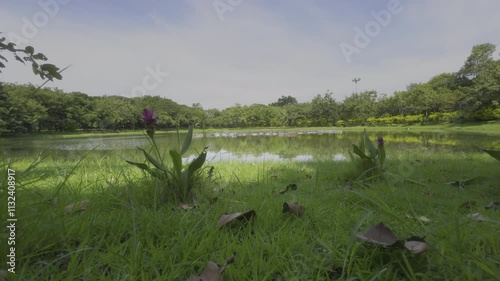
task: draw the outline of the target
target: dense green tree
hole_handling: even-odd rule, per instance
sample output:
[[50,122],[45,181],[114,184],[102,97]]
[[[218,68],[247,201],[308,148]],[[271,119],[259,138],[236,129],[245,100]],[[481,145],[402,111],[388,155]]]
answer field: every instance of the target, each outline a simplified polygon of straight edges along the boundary
[[458,71],[457,75],[461,82],[468,86],[476,78],[481,74],[485,68],[487,68],[489,63],[493,62],[493,54],[496,50],[496,46],[490,43],[484,43],[473,47],[471,53],[460,70]]
[[271,106],[280,106],[293,105],[298,103],[296,98],[291,96],[281,96],[278,100],[277,102],[274,102],[269,105]]

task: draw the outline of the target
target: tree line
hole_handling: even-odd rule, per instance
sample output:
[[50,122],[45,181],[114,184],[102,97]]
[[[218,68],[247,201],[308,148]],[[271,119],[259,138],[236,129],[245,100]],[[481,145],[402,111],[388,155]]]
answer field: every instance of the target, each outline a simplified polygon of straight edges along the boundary
[[180,105],[169,99],[157,96],[148,96],[128,98],[119,96],[92,96],[79,92],[66,93],[58,89],[46,88],[37,88],[32,85],[20,85],[8,83],[0,83],[0,134],[32,133],[46,131],[69,132],[80,130],[131,130],[144,128],[141,113],[143,108],[153,108],[159,118],[158,129],[185,127],[191,124],[207,128],[283,127],[377,125],[450,122],[483,121],[500,119],[500,60],[492,58],[497,48],[494,44],[487,43],[474,46],[464,64],[457,72],[438,74],[425,83],[412,83],[403,91],[397,91],[392,95],[380,94],[376,91],[368,91],[352,94],[341,101],[336,101],[331,92],[315,96],[311,101],[299,103],[296,98],[290,95],[280,97],[277,101],[270,104],[235,105],[224,109],[205,109],[198,103],[191,106]]

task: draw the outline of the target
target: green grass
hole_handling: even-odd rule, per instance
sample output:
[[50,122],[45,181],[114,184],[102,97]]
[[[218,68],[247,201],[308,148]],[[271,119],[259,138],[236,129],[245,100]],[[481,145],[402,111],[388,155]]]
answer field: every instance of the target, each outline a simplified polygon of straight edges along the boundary
[[[235,251],[235,262],[225,267],[224,280],[402,280],[498,280],[500,273],[500,212],[483,209],[489,201],[500,201],[500,163],[485,154],[439,154],[406,152],[398,155],[388,155],[386,179],[364,184],[355,182],[351,191],[346,191],[343,186],[355,173],[350,162],[320,162],[208,163],[215,166],[214,180],[208,181],[198,194],[197,208],[187,211],[177,210],[175,202],[158,203],[158,198],[165,198],[165,191],[159,189],[152,180],[143,177],[142,172],[120,160],[107,158],[97,159],[85,158],[79,163],[72,160],[56,162],[47,158],[28,173],[21,173],[33,159],[21,159],[11,165],[17,172],[17,199],[16,272],[17,280],[185,280],[192,274],[200,275],[208,260],[221,263]],[[425,235],[430,248],[426,253],[416,256],[400,249],[385,248],[356,241],[354,234],[382,221],[401,239]],[[216,219],[224,212],[237,212],[255,210],[258,217],[245,227],[217,229]],[[283,202],[296,202],[307,208],[304,217],[300,218],[281,213]],[[64,206],[84,199],[90,200],[89,208],[83,213],[64,214]],[[462,189],[445,183],[477,177],[483,179]],[[470,220],[466,215],[479,212],[489,220],[481,222]],[[279,194],[289,183],[297,183],[297,190]],[[478,202],[470,210],[459,207],[466,200]],[[1,252],[6,253],[6,233],[2,232]],[[5,269],[6,255],[0,257],[0,269]],[[429,218],[427,223],[414,219],[421,216]],[[7,213],[2,210],[0,217],[5,223]],[[0,205],[6,206],[4,189]],[[213,196],[219,199],[213,205],[208,202]]]

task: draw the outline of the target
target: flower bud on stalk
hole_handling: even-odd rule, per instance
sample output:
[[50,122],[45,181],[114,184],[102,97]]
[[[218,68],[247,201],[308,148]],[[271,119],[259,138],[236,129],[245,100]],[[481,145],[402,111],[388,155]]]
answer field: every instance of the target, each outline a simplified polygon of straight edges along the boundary
[[149,137],[153,138],[155,131],[158,116],[153,113],[155,112],[151,109],[147,109],[145,107],[142,113],[143,117],[146,127],[146,131]]

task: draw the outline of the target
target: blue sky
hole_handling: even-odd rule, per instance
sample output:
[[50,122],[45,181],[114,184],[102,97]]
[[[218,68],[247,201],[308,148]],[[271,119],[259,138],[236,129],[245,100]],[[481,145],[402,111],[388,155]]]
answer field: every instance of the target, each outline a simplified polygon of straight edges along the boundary
[[[292,95],[300,101],[309,101],[316,95],[331,91],[339,102],[354,91],[353,77],[360,77],[358,91],[373,90],[391,95],[413,82],[426,82],[434,75],[444,72],[454,72],[460,68],[474,45],[489,42],[498,46],[500,42],[498,34],[500,1],[488,0],[423,1],[411,0],[278,0],[274,1],[256,0],[150,0],[146,1],[132,0],[111,1],[45,0],[35,1],[17,0],[4,2],[0,11],[0,31],[19,42],[20,46],[32,45],[47,56],[50,62],[62,67],[72,65],[64,74],[64,79],[47,85],[67,91],[78,91],[93,95],[121,95],[131,97],[144,94],[164,96],[182,104],[190,105],[199,102],[205,108],[225,108],[236,104],[271,103],[283,95]],[[0,76],[1,81],[8,82],[42,84],[28,68],[12,60]],[[348,55],[346,50],[355,51]],[[354,40],[363,37],[368,40]]]

